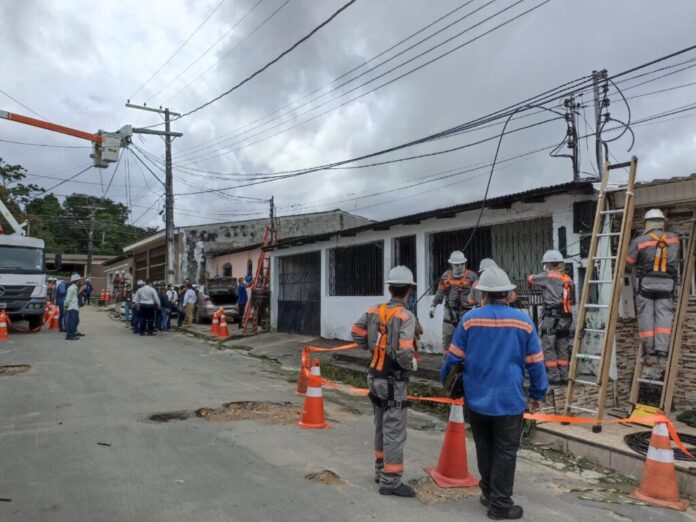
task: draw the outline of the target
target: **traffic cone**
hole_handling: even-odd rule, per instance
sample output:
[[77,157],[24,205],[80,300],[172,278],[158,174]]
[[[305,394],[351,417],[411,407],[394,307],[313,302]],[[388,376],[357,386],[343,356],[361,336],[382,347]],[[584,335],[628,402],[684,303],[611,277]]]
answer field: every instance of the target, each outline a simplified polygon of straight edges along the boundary
[[52,310],[54,305],[50,302],[46,302],[44,310],[43,323],[47,323],[51,320],[52,316]]
[[225,315],[224,312],[220,315],[219,321],[218,332],[218,338],[222,340],[230,336]]
[[105,296],[105,301],[107,305],[109,303],[111,299],[111,295],[109,291],[107,290],[106,289]]
[[430,475],[438,486],[442,488],[471,487],[478,486],[479,480],[470,475],[468,468],[464,417],[462,404],[453,403],[445,433],[445,437],[436,468],[425,468],[426,472]]
[[305,398],[302,415],[298,425],[305,429],[327,429],[330,425],[325,421],[324,410],[323,392],[321,378],[319,374],[319,366],[312,366],[312,371],[308,378],[308,386]]
[[309,355],[309,350],[306,346],[303,350],[302,356],[301,365],[298,378],[296,391],[296,395],[304,396],[306,394],[308,385],[308,379],[310,372],[312,362]]
[[50,321],[49,330],[59,330],[59,312],[60,314],[59,307],[55,304],[52,308],[51,316]]
[[106,293],[104,289],[103,288],[100,294],[100,299],[101,303],[100,304],[104,305],[106,302]]
[[216,310],[212,316],[210,334],[214,335],[218,335],[219,331],[219,311]]
[[6,314],[4,309],[0,309],[0,340],[8,340],[8,318]]
[[667,426],[664,422],[655,424],[653,428],[642,479],[640,486],[628,496],[655,506],[666,507],[684,512],[689,505],[688,501],[680,499],[673,453]]

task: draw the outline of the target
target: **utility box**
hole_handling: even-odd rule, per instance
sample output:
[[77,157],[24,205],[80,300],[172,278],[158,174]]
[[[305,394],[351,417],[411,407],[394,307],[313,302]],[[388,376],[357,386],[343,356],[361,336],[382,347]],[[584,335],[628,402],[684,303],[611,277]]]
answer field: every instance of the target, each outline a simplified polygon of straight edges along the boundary
[[101,144],[101,158],[104,163],[114,163],[118,161],[119,154],[121,147],[122,137],[120,133],[110,133],[104,132],[102,135],[103,140]]

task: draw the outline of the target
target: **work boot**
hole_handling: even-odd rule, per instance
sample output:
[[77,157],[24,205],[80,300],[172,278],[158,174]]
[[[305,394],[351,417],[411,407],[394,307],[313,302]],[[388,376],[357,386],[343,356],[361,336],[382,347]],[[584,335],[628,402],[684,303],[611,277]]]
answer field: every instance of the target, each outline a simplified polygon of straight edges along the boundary
[[489,507],[490,503],[490,501],[486,496],[482,495],[481,495],[479,500],[482,505],[486,507]]
[[398,487],[394,488],[382,487],[379,488],[379,493],[382,495],[391,495],[403,497],[415,497],[416,494],[414,489],[410,486],[403,483],[401,483]]
[[517,505],[513,505],[505,511],[495,512],[491,510],[488,511],[487,515],[489,519],[496,520],[521,519],[523,515],[523,508]]

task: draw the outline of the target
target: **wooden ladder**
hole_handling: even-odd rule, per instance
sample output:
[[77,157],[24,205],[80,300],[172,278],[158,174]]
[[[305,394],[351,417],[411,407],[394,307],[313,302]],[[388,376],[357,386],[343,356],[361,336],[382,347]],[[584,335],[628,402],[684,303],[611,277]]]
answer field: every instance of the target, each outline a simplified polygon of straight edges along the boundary
[[256,333],[258,328],[260,316],[260,312],[268,295],[270,284],[270,258],[272,247],[270,238],[271,234],[271,229],[267,227],[257,264],[256,271],[250,290],[249,301],[246,307],[242,325],[244,335],[249,332]]
[[[638,161],[634,155],[629,162],[615,164],[605,163],[598,193],[597,204],[580,304],[577,316],[576,326],[569,371],[569,378],[564,415],[569,415],[576,412],[594,415],[598,421],[592,428],[595,433],[601,431],[600,421],[604,416],[609,377],[625,266],[625,260],[630,240],[635,204],[634,188]],[[627,183],[620,190],[625,193],[624,207],[611,209],[607,197],[610,174],[617,169],[622,169],[628,167],[629,171]],[[577,386],[598,388],[596,408],[581,406],[574,403]],[[586,333],[601,334],[601,348],[599,354],[583,353],[583,339]],[[597,361],[599,370],[595,380],[579,374],[580,361]],[[603,324],[591,327],[587,325],[587,311],[606,312]],[[591,302],[592,294],[599,294],[609,284],[611,289],[609,301],[605,303]],[[604,277],[605,270],[594,267],[596,263],[611,268],[611,279]],[[619,232],[613,226],[614,218],[621,216]],[[601,240],[603,249],[607,255],[597,255]],[[596,270],[598,277],[594,276]]]

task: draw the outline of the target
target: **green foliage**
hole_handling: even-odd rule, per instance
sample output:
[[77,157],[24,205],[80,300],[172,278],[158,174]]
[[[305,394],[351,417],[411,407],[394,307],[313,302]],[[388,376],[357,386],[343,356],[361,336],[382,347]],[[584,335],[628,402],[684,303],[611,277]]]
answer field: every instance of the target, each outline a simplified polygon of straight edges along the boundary
[[86,254],[88,249],[88,231],[90,227],[90,215],[94,210],[94,254],[117,255],[121,253],[124,246],[154,233],[155,229],[132,226],[127,224],[129,213],[128,207],[110,199],[75,193],[65,198],[62,204],[52,193],[36,198],[37,194],[45,193],[44,189],[33,184],[22,183],[26,175],[25,169],[18,165],[7,165],[0,159],[0,197],[18,221],[29,220],[29,235],[44,239],[48,252]]

